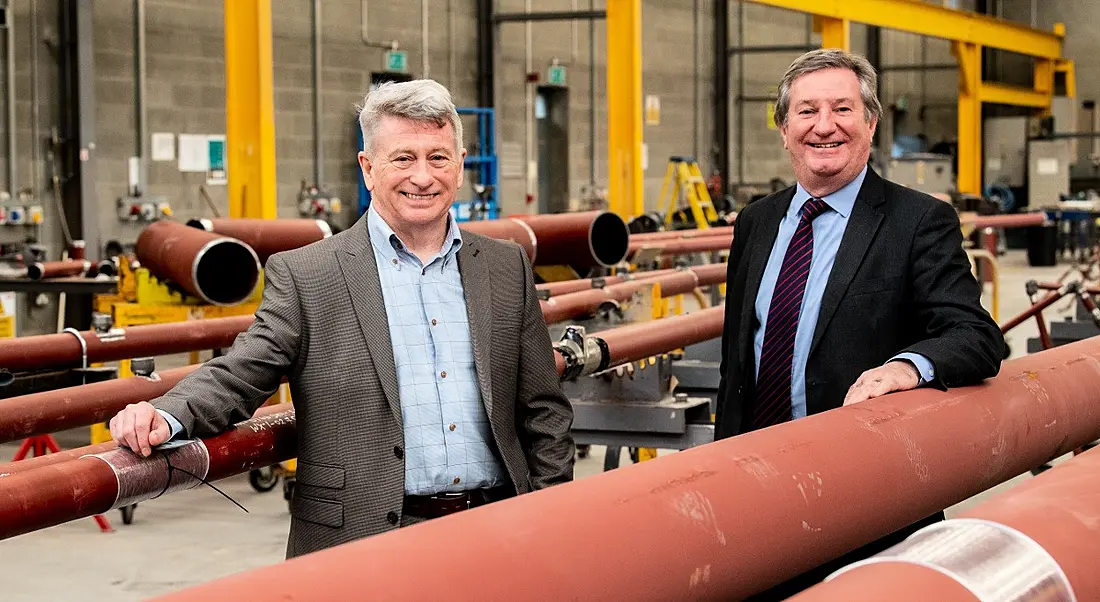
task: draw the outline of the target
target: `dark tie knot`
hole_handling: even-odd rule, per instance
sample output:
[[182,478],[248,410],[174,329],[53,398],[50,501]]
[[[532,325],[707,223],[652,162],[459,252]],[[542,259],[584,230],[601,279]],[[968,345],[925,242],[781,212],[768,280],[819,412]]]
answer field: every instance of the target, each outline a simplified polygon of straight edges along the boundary
[[821,199],[815,198],[811,198],[806,201],[801,210],[802,217],[811,222],[826,211],[830,207],[827,203]]

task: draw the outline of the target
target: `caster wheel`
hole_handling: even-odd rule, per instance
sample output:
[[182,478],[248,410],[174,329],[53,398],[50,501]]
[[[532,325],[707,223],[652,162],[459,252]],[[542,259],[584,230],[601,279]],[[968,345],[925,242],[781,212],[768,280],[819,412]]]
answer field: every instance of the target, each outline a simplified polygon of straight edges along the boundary
[[278,477],[273,466],[266,467],[249,471],[249,484],[258,492],[266,492],[272,490],[278,482]]
[[136,504],[132,505],[119,508],[122,518],[124,524],[128,525],[132,524],[136,508]]

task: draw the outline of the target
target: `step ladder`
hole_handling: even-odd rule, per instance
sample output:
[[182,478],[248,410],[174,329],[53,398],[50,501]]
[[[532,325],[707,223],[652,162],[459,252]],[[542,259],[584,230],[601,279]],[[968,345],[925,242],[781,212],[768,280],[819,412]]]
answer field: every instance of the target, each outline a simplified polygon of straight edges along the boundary
[[666,227],[670,226],[675,214],[686,200],[697,228],[702,229],[709,228],[712,223],[719,219],[697,162],[693,157],[681,156],[671,156],[662,186],[659,201],[659,207],[664,209]]

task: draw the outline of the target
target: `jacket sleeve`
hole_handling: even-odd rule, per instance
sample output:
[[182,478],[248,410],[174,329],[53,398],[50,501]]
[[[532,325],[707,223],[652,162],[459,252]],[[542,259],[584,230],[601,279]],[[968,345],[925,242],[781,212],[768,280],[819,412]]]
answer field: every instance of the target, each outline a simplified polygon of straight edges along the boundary
[[277,390],[283,377],[296,362],[298,357],[301,323],[300,304],[293,280],[285,260],[279,255],[272,255],[266,263],[263,298],[255,314],[255,321],[244,333],[240,334],[226,354],[208,361],[161,397],[150,401],[156,408],[172,415],[182,426],[185,435],[190,438],[211,436],[227,430],[231,425],[251,417],[257,408]]
[[938,201],[931,205],[918,226],[910,256],[912,286],[909,298],[912,318],[920,341],[901,351],[919,354],[930,360],[935,367],[935,379],[931,385],[940,388],[971,385],[998,374],[1003,355],[1004,338],[998,326],[981,304],[981,288],[972,273],[970,263],[964,250],[959,218],[951,206]]
[[524,301],[520,347],[519,372],[517,379],[516,424],[518,437],[527,459],[530,471],[532,488],[536,490],[573,479],[575,451],[575,445],[571,432],[574,411],[562,391],[548,330],[543,318],[536,292],[532,270],[524,251],[516,245],[523,270]]

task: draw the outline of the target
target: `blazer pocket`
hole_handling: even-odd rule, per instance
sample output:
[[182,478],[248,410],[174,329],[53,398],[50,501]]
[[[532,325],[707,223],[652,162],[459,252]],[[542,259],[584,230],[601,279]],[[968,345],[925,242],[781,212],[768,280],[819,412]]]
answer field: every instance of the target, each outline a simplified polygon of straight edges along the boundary
[[860,295],[864,295],[896,290],[901,286],[902,280],[900,276],[899,277],[881,278],[876,278],[856,281],[851,284],[847,292],[847,296],[851,297]]
[[317,498],[301,494],[300,491],[295,491],[291,506],[291,515],[298,519],[334,528],[341,528],[344,523],[344,508],[342,502]]
[[315,487],[334,489],[343,489],[345,485],[345,468],[337,466],[300,461],[297,462],[296,479],[298,483]]

